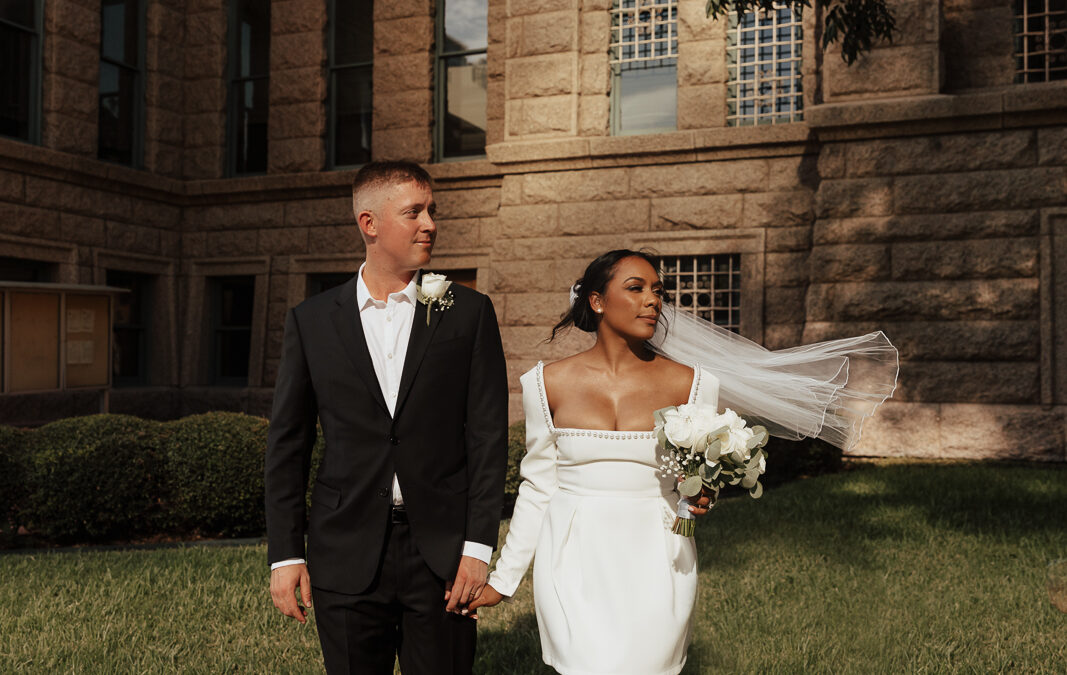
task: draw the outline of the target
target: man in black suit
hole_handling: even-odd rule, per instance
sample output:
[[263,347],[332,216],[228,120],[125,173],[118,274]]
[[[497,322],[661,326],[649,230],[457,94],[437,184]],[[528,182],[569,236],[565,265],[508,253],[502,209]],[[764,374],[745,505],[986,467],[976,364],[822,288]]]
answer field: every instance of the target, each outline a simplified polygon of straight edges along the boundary
[[[305,301],[288,312],[274,401],[265,467],[267,525],[272,599],[281,612],[305,623],[306,613],[295,598],[298,590],[305,607],[313,603],[327,672],[391,674],[397,656],[404,674],[471,672],[476,624],[465,608],[485,584],[488,561],[497,539],[506,461],[507,385],[503,351],[493,304],[481,293],[424,274],[437,233],[430,176],[415,163],[368,163],[353,182],[353,207],[366,248],[366,260],[353,280]],[[310,517],[305,517],[305,491],[318,418],[327,444],[312,491]]]

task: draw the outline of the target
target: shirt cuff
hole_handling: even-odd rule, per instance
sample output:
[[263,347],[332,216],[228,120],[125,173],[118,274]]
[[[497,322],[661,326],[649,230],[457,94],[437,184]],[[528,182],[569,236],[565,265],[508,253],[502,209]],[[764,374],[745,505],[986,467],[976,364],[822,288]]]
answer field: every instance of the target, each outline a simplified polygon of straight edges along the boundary
[[492,547],[477,542],[465,541],[462,553],[462,555],[475,558],[483,562],[488,565],[490,562],[492,554]]
[[286,566],[294,565],[299,564],[305,564],[306,560],[302,558],[293,558],[289,559],[283,560],[271,564],[271,571]]

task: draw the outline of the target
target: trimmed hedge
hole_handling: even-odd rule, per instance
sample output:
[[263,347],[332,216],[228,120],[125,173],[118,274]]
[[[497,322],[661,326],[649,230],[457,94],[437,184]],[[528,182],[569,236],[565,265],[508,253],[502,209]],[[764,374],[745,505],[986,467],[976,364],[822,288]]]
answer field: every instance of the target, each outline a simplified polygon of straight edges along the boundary
[[525,423],[521,421],[509,426],[508,433],[508,462],[505,477],[505,493],[503,511],[503,518],[510,518],[513,512],[515,502],[522,479],[519,472],[521,462],[526,453],[525,438]]
[[164,447],[166,483],[163,487],[169,530],[206,536],[238,537],[261,535],[265,530],[263,499],[264,491],[263,471],[268,425],[267,419],[229,412],[210,412],[166,423]]
[[162,473],[162,423],[121,415],[96,415],[66,419],[51,423],[27,435],[27,496],[24,522],[30,530],[49,540],[62,543],[109,540],[147,535],[156,529],[161,512],[159,499]]
[[[99,415],[64,419],[32,431],[0,426],[0,546],[14,546],[18,526],[25,526],[35,541],[54,543],[94,543],[135,540],[140,538],[197,536],[216,537],[258,536],[264,532],[263,470],[268,420],[238,413],[212,412],[163,423],[124,415]],[[313,452],[311,482],[321,460],[324,444],[320,433]]]

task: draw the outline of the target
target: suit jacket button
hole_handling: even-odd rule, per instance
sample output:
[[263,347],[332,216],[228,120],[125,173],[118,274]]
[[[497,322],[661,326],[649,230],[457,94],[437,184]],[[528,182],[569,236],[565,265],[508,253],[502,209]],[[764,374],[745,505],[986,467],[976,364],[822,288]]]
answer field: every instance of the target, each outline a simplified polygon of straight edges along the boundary
[[377,494],[379,498],[384,498],[388,496],[388,490],[384,488],[377,490]]
[[395,436],[391,435],[389,438],[389,442],[393,445],[395,446],[399,444],[399,439]]

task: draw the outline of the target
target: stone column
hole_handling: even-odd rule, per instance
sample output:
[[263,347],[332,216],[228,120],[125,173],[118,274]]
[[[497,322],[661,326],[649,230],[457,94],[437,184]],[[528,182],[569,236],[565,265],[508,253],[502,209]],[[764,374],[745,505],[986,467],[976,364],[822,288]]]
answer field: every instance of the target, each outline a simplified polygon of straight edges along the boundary
[[407,160],[426,163],[432,160],[434,4],[432,0],[410,0],[403,2],[375,2],[374,10],[373,127],[372,154],[375,160]]
[[186,5],[186,43],[184,73],[184,176],[190,180],[222,177],[225,158],[227,36],[227,15],[224,0],[190,0]]
[[326,35],[327,10],[325,0],[287,0],[271,2],[270,106],[269,123],[268,173],[320,171],[325,165],[325,150],[326,112],[324,104],[326,96]]
[[579,9],[577,0],[509,0],[507,25],[506,100],[505,140],[571,136],[576,135],[578,126],[579,88],[579,67],[580,57],[578,39]]
[[51,0],[44,3],[45,21],[43,45],[42,97],[43,101],[42,130],[42,142],[45,147],[87,157],[95,158],[97,154],[97,118],[99,79],[100,30],[100,0]]
[[184,3],[180,0],[160,0],[146,4],[145,107],[144,165],[147,171],[181,179],[183,134],[182,112],[184,103],[183,86],[183,44],[185,32]]

